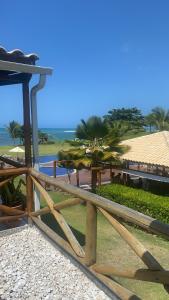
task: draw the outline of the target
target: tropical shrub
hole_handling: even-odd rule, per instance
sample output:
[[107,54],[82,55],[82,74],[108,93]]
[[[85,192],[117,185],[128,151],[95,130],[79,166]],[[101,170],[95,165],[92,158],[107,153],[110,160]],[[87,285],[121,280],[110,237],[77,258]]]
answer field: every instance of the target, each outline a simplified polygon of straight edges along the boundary
[[126,206],[133,209],[150,216],[154,218],[162,221],[166,223],[169,223],[169,197],[162,196],[156,195],[146,191],[125,186],[118,184],[108,184],[97,188],[97,194],[98,194],[113,201]]

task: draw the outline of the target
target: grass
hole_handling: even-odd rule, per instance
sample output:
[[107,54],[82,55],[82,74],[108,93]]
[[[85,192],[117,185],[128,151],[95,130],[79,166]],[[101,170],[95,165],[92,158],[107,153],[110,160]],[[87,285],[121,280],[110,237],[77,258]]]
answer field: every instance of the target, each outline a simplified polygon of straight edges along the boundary
[[[141,261],[124,241],[120,237],[118,234],[102,215],[98,213],[98,228],[97,251],[97,261],[101,263],[109,262],[114,264],[116,267],[129,268],[145,267]],[[163,266],[169,269],[169,242],[155,235],[152,235],[130,226],[126,225],[130,232],[140,240],[143,244],[159,261]],[[162,285],[132,280],[115,278],[119,282],[124,286],[131,290],[141,297],[141,299],[147,299],[152,300],[156,299],[161,300],[167,300],[168,296],[164,289]],[[76,205],[76,206],[67,208],[62,210],[63,215],[67,221],[73,229],[74,233],[78,239],[81,244],[84,245],[84,240],[86,217],[86,207],[83,205]],[[52,215],[48,214],[43,219],[52,229],[58,230],[58,227]],[[62,201],[70,197],[57,192],[50,192],[50,194],[55,203]],[[46,206],[44,202],[42,202],[42,206]]]
[[[60,150],[68,150],[70,147],[69,143],[59,140],[53,144],[49,144],[39,145],[39,154],[42,155],[53,155],[57,154]],[[129,132],[124,135],[123,140],[127,140],[128,139],[143,136],[149,134],[149,132],[143,131],[136,132],[132,131]],[[12,156],[16,156],[16,153],[9,152],[9,150],[17,146],[18,146],[18,145],[13,145],[11,146],[0,146],[0,155],[4,154],[8,154]],[[20,157],[21,157],[25,154],[20,153],[19,156]],[[23,149],[24,149],[24,147],[19,145],[19,146],[20,147]]]
[[[53,155],[57,154],[60,150],[66,150],[70,148],[70,145],[64,141],[57,141],[53,144],[49,144],[39,145],[39,154],[42,155]],[[11,146],[0,146],[0,155],[5,154],[7,154],[12,156],[16,156],[16,153],[9,152],[9,150],[17,146],[18,145],[15,145]],[[19,157],[23,157],[24,155],[24,153],[19,153],[18,155]],[[23,149],[25,148],[22,146],[18,146]]]

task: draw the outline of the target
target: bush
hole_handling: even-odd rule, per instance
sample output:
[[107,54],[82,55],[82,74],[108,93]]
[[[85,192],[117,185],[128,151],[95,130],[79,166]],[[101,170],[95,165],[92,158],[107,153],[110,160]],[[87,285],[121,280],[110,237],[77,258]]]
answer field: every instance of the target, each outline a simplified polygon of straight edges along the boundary
[[109,199],[113,201],[126,206],[133,209],[150,216],[154,218],[162,221],[166,223],[169,223],[169,197],[155,195],[149,192],[144,191],[142,190],[129,187],[118,184],[107,184],[109,185],[102,186],[98,188],[97,189],[97,194]]

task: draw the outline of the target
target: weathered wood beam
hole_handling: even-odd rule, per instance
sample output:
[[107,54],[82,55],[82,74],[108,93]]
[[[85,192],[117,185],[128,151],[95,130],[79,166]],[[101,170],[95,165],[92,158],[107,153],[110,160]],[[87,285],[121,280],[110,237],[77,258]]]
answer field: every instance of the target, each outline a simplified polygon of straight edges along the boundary
[[27,167],[31,167],[32,163],[31,148],[31,131],[30,114],[30,109],[29,92],[29,79],[22,84],[23,96],[23,110],[24,128],[24,132],[25,150],[25,163]]
[[[58,210],[58,211],[62,209],[76,205],[81,203],[81,200],[77,198],[71,198],[67,200],[65,200],[65,201],[54,204],[54,209]],[[31,213],[31,215],[35,217],[37,216],[46,214],[51,212],[50,208],[49,207],[45,207],[37,211]]]
[[21,215],[25,212],[24,211],[14,208],[4,205],[0,205],[0,211],[8,215]]
[[32,181],[31,176],[27,174],[26,177],[26,206],[28,214],[29,216],[32,211],[33,209],[34,196],[33,189],[33,185]]
[[113,217],[111,215],[101,208],[98,208],[99,210],[105,217],[110,223],[113,227],[120,235],[126,242],[136,254],[142,260],[146,266],[152,270],[159,270],[162,268],[158,261],[154,258],[151,254],[135,237],[121,224]]
[[79,260],[77,261],[83,262],[84,260],[84,259],[77,256],[68,242],[66,241],[55,232],[48,226],[42,221],[39,218],[31,216],[31,217],[33,221],[38,227],[40,229],[50,238],[63,249],[69,253],[71,255],[77,259]]
[[158,271],[154,270],[142,269],[133,270],[129,269],[125,270],[122,270],[110,264],[100,264],[102,265],[97,264],[95,265],[93,265],[92,268],[95,272],[110,276],[110,275],[119,277],[123,277],[125,278],[152,282],[164,284],[168,284],[169,282],[169,271],[167,270]]
[[0,161],[2,161],[6,163],[15,167],[25,167],[25,165],[20,163],[20,162],[15,161],[11,159],[1,156],[0,157]]
[[30,173],[36,178],[46,183],[54,186],[63,190],[64,191],[74,195],[86,201],[88,201],[99,207],[100,207],[113,214],[119,217],[128,222],[130,222],[139,226],[149,231],[154,233],[163,235],[165,238],[169,239],[169,225],[161,222],[155,219],[145,215],[127,207],[114,202],[97,195],[93,194],[89,192],[78,188],[72,185],[67,184],[63,182],[60,182],[53,178],[39,172],[33,169],[30,169]]
[[13,176],[9,178],[2,181],[0,181],[0,189],[2,187],[9,182],[14,178],[16,177]]
[[86,234],[85,253],[85,263],[88,267],[96,262],[96,255],[97,237],[97,208],[92,203],[88,202],[87,202],[86,221]]
[[14,175],[18,175],[17,176],[19,175],[28,173],[28,168],[24,167],[20,168],[10,168],[0,169],[0,176],[3,177],[3,176],[6,177]]
[[0,217],[0,223],[12,222],[13,221],[21,219],[27,215],[27,213],[23,213],[25,214],[14,216],[6,216]]
[[11,62],[0,60],[0,70],[12,71],[16,72],[20,72],[30,74],[42,74],[51,75],[52,73],[52,69],[49,68],[36,66],[27,64]]
[[51,211],[51,212],[56,220],[60,226],[64,233],[71,245],[73,249],[78,256],[83,257],[85,256],[84,250],[83,249],[75,237],[66,221],[65,220],[61,213],[57,212],[54,208],[54,202],[44,188],[32,177],[31,177],[33,181],[34,184],[46,202]]
[[14,73],[10,74],[4,74],[6,75],[0,74],[0,86],[10,85],[23,83],[27,78],[28,78],[29,74],[21,73]]
[[107,286],[122,300],[141,300],[141,298],[140,298],[132,292],[122,286],[116,282],[112,279],[102,274],[100,274],[94,271],[92,265],[90,268],[91,272]]

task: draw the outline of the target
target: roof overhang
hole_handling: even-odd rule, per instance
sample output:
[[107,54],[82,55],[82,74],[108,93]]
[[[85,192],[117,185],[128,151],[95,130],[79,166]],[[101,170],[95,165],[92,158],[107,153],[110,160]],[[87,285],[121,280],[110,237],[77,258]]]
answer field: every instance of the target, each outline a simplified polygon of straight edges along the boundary
[[169,183],[169,177],[166,177],[162,176],[149,173],[139,171],[124,169],[123,168],[122,172],[127,174],[133,176],[137,177],[151,180],[156,181],[167,183]]
[[34,65],[30,65],[26,64],[12,62],[0,60],[0,70],[3,71],[10,71],[18,73],[34,74],[45,75],[51,75],[53,71],[51,68],[42,67]]

